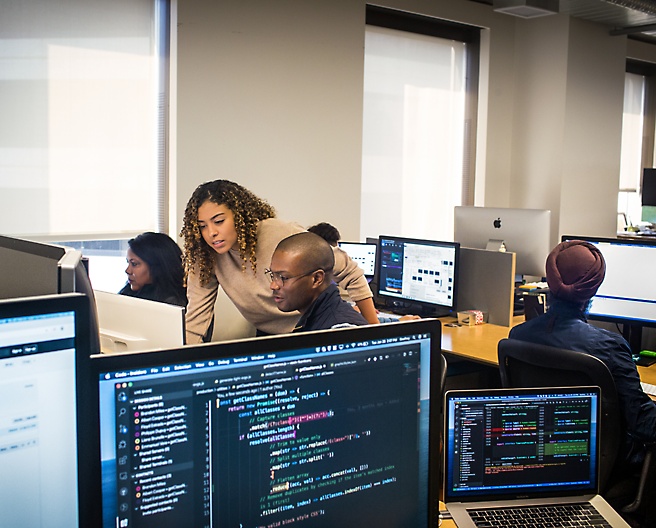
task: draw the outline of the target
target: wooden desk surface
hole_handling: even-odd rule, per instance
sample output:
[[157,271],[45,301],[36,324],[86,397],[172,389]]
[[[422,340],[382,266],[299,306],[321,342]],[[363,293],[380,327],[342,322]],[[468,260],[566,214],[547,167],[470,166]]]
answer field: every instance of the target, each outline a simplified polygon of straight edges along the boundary
[[[442,318],[442,348],[444,352],[458,356],[490,366],[498,366],[497,347],[498,341],[509,336],[510,327],[487,324],[472,326],[449,327],[448,324],[456,321],[456,318]],[[642,382],[656,385],[656,364],[649,367],[637,367]],[[524,320],[524,316],[515,316],[513,320],[513,326],[519,324]]]

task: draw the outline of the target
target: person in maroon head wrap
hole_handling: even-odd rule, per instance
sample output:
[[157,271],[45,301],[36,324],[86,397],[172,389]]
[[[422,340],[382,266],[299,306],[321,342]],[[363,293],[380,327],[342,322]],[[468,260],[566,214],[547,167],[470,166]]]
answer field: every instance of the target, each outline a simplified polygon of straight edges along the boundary
[[607,365],[615,381],[626,426],[626,437],[623,455],[629,464],[638,464],[644,455],[644,442],[656,442],[656,404],[641,389],[639,376],[634,362],[629,344],[620,334],[588,324],[586,315],[590,299],[595,295],[605,276],[605,261],[597,247],[584,241],[573,240],[558,244],[547,257],[546,264],[547,281],[550,291],[550,301],[547,313],[514,327],[509,334],[510,338],[587,353],[600,359]]

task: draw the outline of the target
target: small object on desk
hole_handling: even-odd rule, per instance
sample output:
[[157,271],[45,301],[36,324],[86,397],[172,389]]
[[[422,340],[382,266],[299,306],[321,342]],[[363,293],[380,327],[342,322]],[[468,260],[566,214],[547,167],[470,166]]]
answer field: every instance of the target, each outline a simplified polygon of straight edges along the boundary
[[458,323],[461,325],[470,326],[479,325],[487,322],[488,316],[487,312],[479,310],[467,310],[463,311],[459,311],[457,315],[458,315]]
[[656,352],[648,350],[642,350],[639,355],[638,359],[636,361],[636,365],[641,366],[650,366],[656,363]]
[[520,285],[519,288],[523,290],[534,290],[545,289],[549,288],[547,282],[533,282],[529,283],[525,283]]

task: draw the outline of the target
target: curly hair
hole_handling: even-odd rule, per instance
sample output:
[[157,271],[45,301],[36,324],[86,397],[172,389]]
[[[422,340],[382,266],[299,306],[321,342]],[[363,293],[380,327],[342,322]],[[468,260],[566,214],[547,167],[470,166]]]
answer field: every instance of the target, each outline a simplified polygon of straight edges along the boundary
[[215,253],[202,237],[198,223],[198,209],[207,201],[228,207],[234,215],[234,221],[242,264],[242,269],[246,270],[248,261],[255,274],[256,268],[257,226],[259,221],[277,216],[274,208],[264,200],[257,197],[250,191],[236,183],[226,180],[216,180],[200,184],[194,191],[187,204],[180,236],[184,237],[184,265],[187,276],[197,267],[201,284],[207,284],[213,272],[214,257]]

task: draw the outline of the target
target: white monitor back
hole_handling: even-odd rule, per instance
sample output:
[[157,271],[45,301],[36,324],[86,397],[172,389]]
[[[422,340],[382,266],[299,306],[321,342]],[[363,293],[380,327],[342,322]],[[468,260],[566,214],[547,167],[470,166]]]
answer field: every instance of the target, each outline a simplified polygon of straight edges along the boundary
[[516,274],[539,277],[545,277],[545,260],[552,248],[551,235],[551,214],[550,210],[463,206],[455,206],[454,211],[454,240],[461,243],[461,247],[483,249],[487,249],[490,241],[504,241],[505,251],[516,253]]
[[95,297],[98,314],[101,353],[114,353],[173,348],[177,348],[183,345],[185,332],[184,319],[185,311],[184,307],[96,290]]

